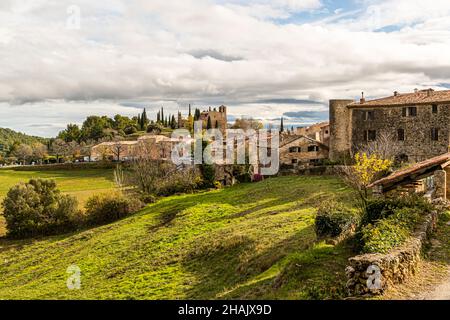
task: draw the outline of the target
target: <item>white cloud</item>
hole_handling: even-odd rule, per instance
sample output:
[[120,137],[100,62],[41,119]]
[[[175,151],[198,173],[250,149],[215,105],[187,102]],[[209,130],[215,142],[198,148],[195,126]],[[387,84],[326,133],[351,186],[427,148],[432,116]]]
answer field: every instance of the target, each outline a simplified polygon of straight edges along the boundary
[[[433,86],[439,83],[450,83],[449,69],[450,35],[450,2],[438,1],[426,7],[419,1],[366,1],[367,7],[359,13],[343,11],[313,24],[290,23],[278,25],[273,19],[284,19],[293,13],[324,8],[320,1],[221,1],[193,0],[177,1],[171,0],[134,1],[116,0],[106,2],[49,0],[35,1],[1,1],[0,8],[0,92],[0,125],[26,129],[30,125],[48,123],[46,114],[62,114],[50,122],[58,126],[72,118],[78,121],[87,111],[104,113],[126,111],[119,103],[129,100],[138,100],[149,106],[164,104],[174,109],[192,102],[203,106],[229,104],[233,115],[260,115],[265,119],[280,117],[283,112],[303,110],[304,105],[258,104],[254,101],[285,98],[322,100],[355,97],[363,90],[370,96],[386,95],[395,90],[409,91],[416,87]],[[67,6],[76,3],[81,9],[81,30],[66,30]],[[368,22],[369,7],[380,9],[382,20]],[[373,32],[376,28],[401,24],[401,29],[388,33]],[[57,130],[33,127],[33,133],[48,134]],[[26,110],[27,118],[16,117],[18,110]],[[309,105],[310,111],[318,108],[314,105]],[[102,108],[97,108],[97,101],[101,101]]]

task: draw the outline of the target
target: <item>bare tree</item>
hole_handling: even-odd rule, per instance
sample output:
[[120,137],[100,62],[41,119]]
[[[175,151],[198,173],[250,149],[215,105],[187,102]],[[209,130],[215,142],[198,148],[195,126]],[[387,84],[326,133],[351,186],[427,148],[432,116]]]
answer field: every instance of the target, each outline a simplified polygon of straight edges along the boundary
[[135,156],[127,172],[125,180],[126,184],[137,189],[141,192],[147,194],[168,194],[178,192],[184,192],[194,190],[198,173],[193,167],[176,166],[172,162],[161,160],[156,160],[152,159],[149,145],[143,143],[137,145],[135,151]]
[[19,144],[15,149],[13,153],[19,160],[23,161],[22,164],[26,164],[29,161],[33,154],[33,150],[31,146],[24,144]]
[[127,146],[123,144],[121,140],[117,139],[111,147],[111,151],[113,154],[116,160],[117,161],[119,162],[121,158],[120,158],[124,151],[126,147]]
[[48,155],[48,151],[47,146],[41,143],[34,143],[32,146],[32,157],[40,163],[42,163],[44,158]]
[[56,156],[57,162],[60,162],[60,158],[68,156],[69,152],[69,148],[67,143],[63,140],[61,139],[57,139],[52,143],[51,148],[52,150],[54,155]]
[[375,155],[383,159],[390,160],[394,160],[398,153],[398,143],[395,138],[395,135],[385,132],[381,132],[383,133],[378,134],[375,141],[370,141],[365,144],[358,145],[353,148],[356,152],[354,153],[364,153],[368,155],[368,156]]

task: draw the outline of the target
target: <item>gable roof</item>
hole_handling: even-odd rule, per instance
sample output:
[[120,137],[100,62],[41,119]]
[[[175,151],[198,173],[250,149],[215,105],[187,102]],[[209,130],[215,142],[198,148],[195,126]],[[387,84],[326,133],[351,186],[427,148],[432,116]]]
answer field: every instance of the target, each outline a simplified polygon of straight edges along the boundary
[[329,149],[329,147],[321,142],[314,139],[308,137],[304,135],[294,135],[293,137],[287,138],[283,141],[280,142],[280,148],[284,147],[300,139],[305,139],[312,143],[319,145],[327,149]]
[[395,172],[390,175],[371,184],[368,188],[372,188],[376,186],[388,186],[398,184],[408,179],[413,179],[421,176],[425,174],[429,174],[435,171],[435,170],[444,168],[450,165],[450,152],[442,155],[432,158],[426,160],[415,164],[409,167]]
[[392,106],[420,105],[423,104],[446,103],[450,103],[450,90],[439,91],[435,91],[431,89],[416,91],[415,93],[399,94],[384,98],[367,101],[365,103],[355,102],[349,105],[350,108],[365,107]]

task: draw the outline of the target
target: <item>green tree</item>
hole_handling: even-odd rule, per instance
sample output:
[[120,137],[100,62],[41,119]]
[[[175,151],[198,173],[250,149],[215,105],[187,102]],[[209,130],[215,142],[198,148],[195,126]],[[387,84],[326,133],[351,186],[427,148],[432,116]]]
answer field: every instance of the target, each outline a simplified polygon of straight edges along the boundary
[[59,138],[67,142],[75,141],[79,142],[81,139],[81,131],[78,125],[74,124],[68,124],[65,130],[61,131],[58,135],[58,139]]

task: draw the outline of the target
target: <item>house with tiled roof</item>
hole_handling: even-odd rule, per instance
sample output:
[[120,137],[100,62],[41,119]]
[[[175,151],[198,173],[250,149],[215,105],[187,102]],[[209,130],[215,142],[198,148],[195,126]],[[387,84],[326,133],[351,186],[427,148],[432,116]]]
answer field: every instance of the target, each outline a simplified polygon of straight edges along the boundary
[[393,96],[371,100],[366,100],[363,95],[360,101],[348,100],[330,100],[330,160],[338,160],[383,136],[385,141],[395,146],[396,155],[401,159],[413,162],[419,162],[429,158],[447,153],[449,149],[450,139],[450,90],[436,91],[432,89],[416,90],[410,93],[394,92]]

